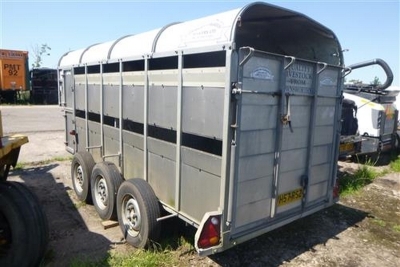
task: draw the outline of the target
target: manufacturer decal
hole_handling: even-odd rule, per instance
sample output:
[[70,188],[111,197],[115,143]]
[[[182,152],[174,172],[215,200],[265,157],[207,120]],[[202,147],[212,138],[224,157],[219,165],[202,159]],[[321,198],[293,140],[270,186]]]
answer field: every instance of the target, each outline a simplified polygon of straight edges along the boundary
[[222,21],[216,20],[215,21],[205,24],[183,35],[182,34],[182,38],[180,46],[185,46],[190,43],[198,42],[213,41],[227,41],[228,39],[226,35],[225,37],[224,30],[225,26]]
[[326,77],[320,80],[320,85],[329,86],[335,86],[336,84],[330,77]]
[[268,80],[273,81],[274,77],[273,73],[267,68],[265,67],[260,67],[251,72],[250,76],[253,78],[257,79]]

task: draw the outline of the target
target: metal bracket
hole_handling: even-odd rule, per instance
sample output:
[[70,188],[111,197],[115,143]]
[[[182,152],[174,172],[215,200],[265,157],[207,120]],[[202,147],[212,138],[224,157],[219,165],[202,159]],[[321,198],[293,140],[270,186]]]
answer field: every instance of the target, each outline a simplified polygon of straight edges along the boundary
[[291,116],[290,109],[290,95],[288,94],[286,94],[286,114],[283,114],[281,117],[281,121],[283,125],[289,125],[290,130],[293,134],[293,129],[291,123],[290,114]]

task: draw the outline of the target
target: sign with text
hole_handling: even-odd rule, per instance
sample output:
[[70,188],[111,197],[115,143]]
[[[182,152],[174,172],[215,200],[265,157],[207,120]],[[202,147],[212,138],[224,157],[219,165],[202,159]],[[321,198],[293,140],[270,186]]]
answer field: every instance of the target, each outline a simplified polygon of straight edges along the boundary
[[286,70],[286,84],[285,93],[296,94],[301,94],[310,95],[314,94],[313,86],[314,74],[314,69],[313,65],[301,62],[297,62],[292,65]]

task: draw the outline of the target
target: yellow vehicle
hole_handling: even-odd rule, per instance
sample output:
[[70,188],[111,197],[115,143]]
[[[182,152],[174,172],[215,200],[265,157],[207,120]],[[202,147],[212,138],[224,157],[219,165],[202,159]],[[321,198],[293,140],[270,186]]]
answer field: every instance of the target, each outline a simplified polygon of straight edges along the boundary
[[28,142],[28,137],[23,135],[3,136],[1,116],[0,111],[0,266],[38,266],[45,253],[48,241],[48,227],[47,218],[42,208],[38,199],[30,189],[22,183],[9,181],[6,181],[11,166],[15,166],[17,162],[21,146]]
[[29,74],[28,53],[27,51],[11,50],[0,49],[0,102],[15,102],[18,96],[22,91],[29,90]]

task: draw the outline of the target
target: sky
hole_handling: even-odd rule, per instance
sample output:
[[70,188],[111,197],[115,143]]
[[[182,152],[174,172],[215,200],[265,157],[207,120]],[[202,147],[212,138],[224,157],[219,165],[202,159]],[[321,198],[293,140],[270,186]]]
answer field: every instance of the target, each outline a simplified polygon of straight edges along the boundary
[[[254,1],[165,1],[103,0],[83,0],[79,1],[53,0],[0,0],[0,48],[5,49],[29,51],[32,56],[34,48],[46,44],[51,48],[50,55],[43,57],[42,67],[56,68],[60,57],[68,51],[84,48],[94,44],[115,40],[123,36],[145,32],[162,27],[173,22],[182,22],[215,14],[245,6]],[[267,2],[276,5],[302,13],[317,21],[330,29],[336,34],[343,49],[346,66],[379,58],[387,62],[391,68],[394,75],[393,86],[399,86],[400,39],[399,35],[400,29],[400,0],[385,0],[381,1],[361,0],[318,0],[276,0]],[[346,79],[348,81],[354,79],[369,83],[377,76],[382,83],[387,79],[383,71],[378,65],[353,71]],[[31,55],[30,65],[34,62]]]

